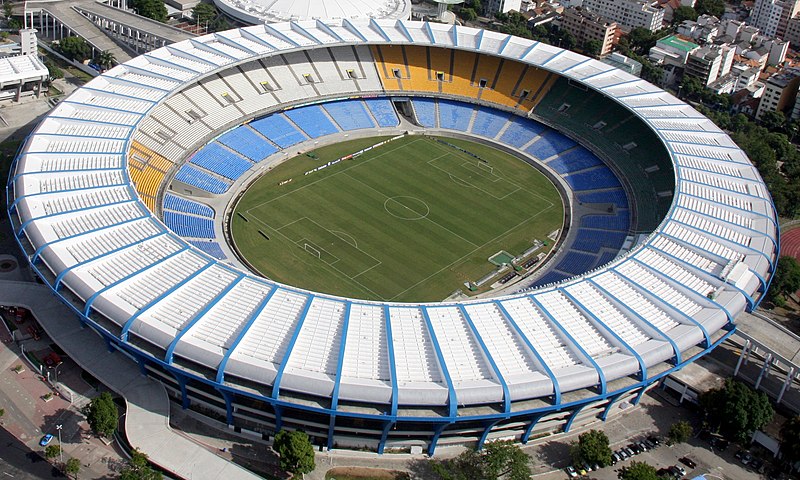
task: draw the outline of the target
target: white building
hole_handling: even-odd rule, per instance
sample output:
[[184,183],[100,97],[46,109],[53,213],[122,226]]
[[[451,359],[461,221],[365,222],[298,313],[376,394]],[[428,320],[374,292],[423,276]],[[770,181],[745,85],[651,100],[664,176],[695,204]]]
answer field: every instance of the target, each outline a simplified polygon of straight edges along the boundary
[[628,31],[638,27],[644,28],[651,31],[656,31],[662,27],[664,17],[664,13],[663,9],[659,7],[657,1],[635,0],[584,0],[583,5],[602,16],[619,24],[622,29]]
[[521,0],[490,0],[486,5],[486,11],[493,13],[506,13],[510,11],[520,11],[521,7]]
[[724,77],[730,72],[732,66],[735,53],[735,49],[725,45],[719,46],[713,45],[706,45],[690,53],[687,60],[685,74],[697,78],[706,86],[710,85],[719,78]]
[[29,95],[34,95],[38,97],[41,92],[42,83],[46,81],[49,76],[49,71],[39,59],[36,55],[21,55],[17,56],[0,58],[0,100],[11,99],[18,102],[22,96]]
[[800,0],[756,0],[755,4],[747,23],[760,29],[762,33],[770,37],[778,37],[783,38],[786,32],[788,21],[796,15],[800,9]]
[[767,80],[764,92],[761,98],[756,115],[756,119],[760,119],[767,111],[778,111],[789,114],[790,112],[794,119],[796,114],[800,114],[795,104],[800,83],[800,69],[790,68],[773,75]]

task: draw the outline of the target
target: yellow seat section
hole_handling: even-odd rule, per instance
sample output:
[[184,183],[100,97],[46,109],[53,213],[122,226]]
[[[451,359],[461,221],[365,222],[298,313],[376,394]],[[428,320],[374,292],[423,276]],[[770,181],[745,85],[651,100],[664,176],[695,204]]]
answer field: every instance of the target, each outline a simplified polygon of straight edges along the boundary
[[158,191],[165,176],[167,171],[173,166],[172,162],[160,155],[154,152],[139,142],[133,141],[128,156],[128,168],[130,176],[138,192],[149,209],[154,210]]
[[521,107],[527,111],[535,107],[553,83],[557,76],[543,70],[533,67],[528,67],[525,72],[523,77],[517,88],[515,95],[519,97],[523,91],[527,91],[528,95],[521,101]]
[[[408,63],[409,79],[403,83],[406,90],[439,92],[440,83],[436,77],[436,72],[429,68],[428,63],[428,51],[427,47],[409,46],[404,47],[405,57]],[[443,56],[437,55],[436,61],[436,65],[444,68],[445,76],[449,71],[449,59],[447,62],[447,67],[444,67],[445,60]]]
[[442,84],[442,92],[473,98],[477,98],[478,88],[477,80],[473,83],[472,76],[477,56],[477,53],[458,50],[454,50],[453,54],[452,71],[448,81]]
[[[384,89],[388,91],[398,91],[403,90],[403,86],[402,79],[409,79],[409,73],[405,63],[403,51],[401,46],[389,45],[384,46],[375,46],[371,47],[372,52]],[[398,79],[397,75],[401,76]]]
[[[509,61],[503,61],[494,57],[482,56],[479,61],[479,72],[483,75],[488,75],[479,78],[491,78],[487,88],[481,89],[480,98],[484,100],[514,107],[518,106],[519,98],[514,96],[516,86],[526,69],[525,65],[517,62]],[[489,68],[484,69],[481,65],[486,61],[490,65],[496,61],[498,64],[494,71],[494,76],[490,77]]]

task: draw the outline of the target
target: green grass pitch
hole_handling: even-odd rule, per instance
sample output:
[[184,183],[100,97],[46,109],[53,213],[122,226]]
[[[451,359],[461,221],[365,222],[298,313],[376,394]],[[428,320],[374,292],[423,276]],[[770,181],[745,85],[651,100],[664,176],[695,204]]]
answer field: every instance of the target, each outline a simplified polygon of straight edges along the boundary
[[544,240],[547,234],[563,225],[563,206],[557,190],[543,174],[517,158],[486,145],[455,139],[445,140],[480,156],[486,163],[440,142],[422,136],[408,136],[308,175],[304,172],[383,140],[376,137],[343,142],[316,150],[317,159],[301,155],[274,168],[250,187],[237,204],[231,223],[231,232],[239,253],[264,276],[287,284],[336,295],[373,300],[402,301],[439,301],[463,286],[463,282],[480,278],[495,267],[486,260],[501,249],[516,255],[528,248],[534,239]]

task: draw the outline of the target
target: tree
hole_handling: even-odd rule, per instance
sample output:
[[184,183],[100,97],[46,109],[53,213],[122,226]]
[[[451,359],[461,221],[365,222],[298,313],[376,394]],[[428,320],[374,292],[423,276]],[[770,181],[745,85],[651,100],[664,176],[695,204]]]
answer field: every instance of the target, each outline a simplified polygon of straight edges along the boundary
[[599,40],[591,40],[586,42],[585,41],[583,48],[585,53],[591,56],[596,57],[601,54],[602,44]]
[[107,50],[100,52],[96,59],[96,63],[105,69],[109,69],[116,63],[116,59],[114,53]]
[[218,12],[216,8],[213,4],[209,3],[200,3],[193,8],[193,18],[202,25],[210,23],[218,16]]
[[64,469],[64,473],[69,476],[71,475],[77,478],[77,474],[79,473],[81,464],[77,458],[70,458],[66,463]]
[[756,391],[742,382],[729,378],[727,378],[723,387],[707,391],[700,395],[699,401],[706,415],[706,419],[712,430],[738,442],[748,441],[753,432],[761,428],[772,420],[774,411],[765,393]]
[[573,443],[571,447],[571,455],[574,462],[578,464],[588,463],[589,464],[599,464],[602,466],[611,465],[611,460],[612,452],[609,446],[609,442],[608,438],[604,432],[594,429],[579,435],[577,443]]
[[647,54],[652,47],[655,46],[658,37],[651,31],[641,27],[638,27],[631,30],[627,37],[627,40],[631,50],[638,54],[643,55]]
[[52,444],[47,446],[46,447],[44,453],[46,458],[49,459],[53,459],[59,456],[61,452],[61,446],[59,445]]
[[790,463],[794,463],[800,461],[800,414],[787,420],[782,426],[780,430],[781,447],[781,452],[784,458]]
[[10,0],[7,0],[3,2],[3,9],[4,15],[6,19],[10,19],[13,15],[13,5]]
[[691,20],[693,21],[697,19],[698,15],[695,9],[689,6],[681,6],[674,10],[673,15],[672,23],[675,25],[679,25],[686,20]]
[[472,8],[462,8],[460,11],[460,16],[463,20],[468,21],[472,21],[476,20],[478,16],[476,11]]
[[671,445],[687,442],[693,433],[693,429],[690,423],[682,420],[671,425],[668,434],[668,443]]
[[784,132],[786,125],[787,121],[786,117],[783,112],[777,111],[768,111],[763,114],[760,120],[761,124],[768,130],[771,132]]
[[630,465],[622,467],[619,471],[618,476],[619,480],[659,480],[657,473],[656,468],[646,463],[642,462],[633,461]]
[[131,5],[137,14],[161,22],[166,22],[167,18],[167,10],[164,2],[160,0],[133,0]]
[[273,448],[279,456],[280,460],[280,467],[284,470],[295,474],[299,473],[303,474],[311,472],[315,468],[314,455],[314,450],[309,437],[305,432],[299,431],[280,430],[275,437]]
[[147,455],[136,449],[131,452],[131,456],[127,466],[120,471],[119,480],[162,480],[163,476],[161,473],[153,469],[149,464]]
[[47,57],[45,57],[43,62],[49,72],[49,76],[51,80],[57,79],[64,78],[63,72],[59,66],[55,64],[52,60]]
[[116,429],[117,423],[118,411],[109,392],[103,392],[102,394],[92,399],[88,405],[84,409],[84,413],[90,426],[95,434],[99,436],[110,437]]
[[781,297],[781,300],[785,299],[788,295],[792,294],[800,290],[800,265],[795,258],[788,256],[781,256],[778,261],[776,270],[769,289],[769,297],[772,302]]
[[696,11],[699,15],[707,14],[712,15],[718,18],[721,18],[725,11],[725,5],[723,0],[697,0],[694,7]]
[[512,480],[526,480],[530,478],[531,473],[528,463],[529,458],[518,446],[509,441],[499,441],[486,444],[482,451],[466,450],[456,458],[432,463],[432,468],[435,474],[442,480],[494,480],[501,478]]
[[87,43],[82,37],[72,36],[60,40],[59,49],[62,54],[68,58],[80,62],[85,60],[90,56],[91,49]]

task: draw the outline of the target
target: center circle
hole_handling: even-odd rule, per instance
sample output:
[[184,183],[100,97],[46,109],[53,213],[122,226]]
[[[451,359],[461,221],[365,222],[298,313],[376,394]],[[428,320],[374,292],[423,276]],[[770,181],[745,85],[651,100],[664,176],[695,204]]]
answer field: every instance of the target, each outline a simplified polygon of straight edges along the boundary
[[427,217],[430,212],[429,206],[422,200],[412,196],[395,196],[386,199],[384,203],[384,208],[390,215],[403,220],[419,220]]

